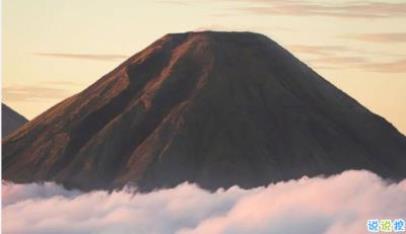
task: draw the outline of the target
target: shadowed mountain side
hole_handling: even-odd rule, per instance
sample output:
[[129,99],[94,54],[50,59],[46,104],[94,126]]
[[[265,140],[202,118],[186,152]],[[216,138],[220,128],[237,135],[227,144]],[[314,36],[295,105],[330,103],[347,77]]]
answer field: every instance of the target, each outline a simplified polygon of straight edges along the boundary
[[200,32],[198,33],[168,34],[128,60],[85,90],[53,107],[26,125],[3,142],[3,175],[5,179],[17,182],[26,182],[51,180],[82,189],[106,188],[110,189],[133,183],[145,191],[161,187],[172,187],[184,181],[195,182],[204,188],[213,189],[238,185],[248,188],[307,175],[332,174],[348,169],[368,169],[382,176],[394,179],[406,178],[406,139],[391,125],[383,119],[369,111],[347,95],[333,86],[274,42],[263,35],[251,33]]
[[9,107],[5,104],[2,103],[2,138],[4,138],[11,133],[17,129],[22,125],[28,121],[27,119]]

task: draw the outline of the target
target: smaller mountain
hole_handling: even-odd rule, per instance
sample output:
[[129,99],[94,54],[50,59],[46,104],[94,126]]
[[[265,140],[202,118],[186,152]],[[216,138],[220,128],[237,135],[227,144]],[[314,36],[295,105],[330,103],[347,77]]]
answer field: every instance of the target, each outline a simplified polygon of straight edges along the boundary
[[22,125],[28,121],[25,117],[21,115],[6,105],[2,103],[2,137],[4,138],[17,129]]

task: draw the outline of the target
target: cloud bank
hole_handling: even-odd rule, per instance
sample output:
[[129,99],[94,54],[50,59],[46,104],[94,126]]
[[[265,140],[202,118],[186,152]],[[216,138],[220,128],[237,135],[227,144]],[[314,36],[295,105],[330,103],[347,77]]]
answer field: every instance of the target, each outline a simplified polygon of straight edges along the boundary
[[[363,0],[359,1],[327,1],[317,0],[313,1],[293,0],[221,0],[211,1],[197,0],[192,3],[204,4],[211,3],[232,3],[232,7],[226,8],[229,10],[234,10],[234,14],[240,12],[244,12],[254,14],[261,14],[277,16],[277,15],[298,16],[316,16],[353,19],[351,18],[365,19],[388,18],[397,18],[406,17],[406,3],[402,2],[376,1]],[[162,3],[178,5],[191,5],[192,1],[180,0],[165,0],[158,3]],[[231,14],[224,14],[221,16],[226,16]]]
[[118,60],[122,60],[128,58],[128,56],[119,54],[88,54],[68,53],[47,53],[42,52],[38,53],[33,53],[34,55],[48,57],[62,58],[75,59],[94,60],[105,61]]
[[[303,60],[316,68],[323,69],[356,69],[368,72],[381,73],[406,73],[406,61],[403,55],[380,52],[374,52],[342,46],[334,45],[322,46],[318,46],[295,44],[297,45],[289,45],[287,48],[296,54],[304,55],[309,58]],[[396,35],[400,37],[386,38],[386,40],[400,40],[402,36]],[[374,60],[369,58],[370,57],[379,58],[379,60]],[[365,54],[369,54],[372,56],[364,56]],[[383,36],[380,40],[385,40]],[[386,57],[386,59],[381,59]]]
[[405,43],[406,41],[406,33],[366,33],[364,34],[355,34],[346,36],[342,36],[344,37],[361,41],[365,42],[382,43]]
[[328,234],[351,233],[366,233],[366,220],[374,218],[406,218],[406,179],[399,183],[388,183],[368,171],[347,171],[342,174],[326,178],[304,178],[248,190],[236,187],[211,193],[205,191],[192,184],[182,184],[175,188],[156,191],[146,194],[134,193],[133,189],[127,188],[122,191],[109,193],[101,191],[82,193],[75,191],[68,191],[53,183],[20,185],[9,183],[3,183],[3,233],[176,233],[180,234],[219,233],[324,233]]
[[[381,18],[406,17],[406,3],[396,2],[374,1],[356,1],[345,3],[339,3],[331,1],[315,1],[309,2],[294,0],[272,0],[268,1],[260,0],[255,0],[255,2],[262,5],[242,8],[240,9],[255,14],[280,15],[309,16],[318,16],[342,18]],[[244,0],[240,0],[247,3],[253,1]]]
[[31,101],[60,100],[69,96],[73,94],[65,87],[61,87],[60,85],[50,83],[49,85],[44,84],[24,85],[14,85],[3,87],[3,96],[9,101],[16,102]]

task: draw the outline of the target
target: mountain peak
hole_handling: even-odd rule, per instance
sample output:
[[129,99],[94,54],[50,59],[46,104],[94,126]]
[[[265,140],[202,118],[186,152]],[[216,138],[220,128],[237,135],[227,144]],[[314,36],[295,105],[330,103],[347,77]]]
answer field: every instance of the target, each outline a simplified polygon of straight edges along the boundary
[[164,38],[169,37],[195,37],[197,36],[211,38],[219,37],[236,38],[240,37],[251,38],[262,38],[266,37],[265,35],[258,33],[247,31],[218,31],[207,30],[203,31],[189,31],[181,33],[169,33],[164,36]]
[[186,43],[192,41],[199,43],[215,44],[222,43],[241,43],[241,45],[249,46],[256,45],[258,46],[258,43],[263,45],[273,43],[275,43],[265,35],[257,33],[246,31],[189,31],[191,32],[177,33],[169,33],[164,36],[158,41],[173,40],[175,41],[180,40]]

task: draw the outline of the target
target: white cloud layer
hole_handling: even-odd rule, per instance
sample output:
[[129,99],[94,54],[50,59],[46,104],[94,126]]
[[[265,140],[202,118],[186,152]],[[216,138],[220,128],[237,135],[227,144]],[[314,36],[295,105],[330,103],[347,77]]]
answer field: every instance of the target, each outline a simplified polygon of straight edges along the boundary
[[77,191],[68,191],[53,183],[21,185],[3,182],[3,233],[61,233],[176,233],[180,234],[255,233],[321,233],[332,234],[367,233],[365,220],[375,218],[406,218],[406,179],[399,183],[388,183],[374,174],[364,171],[347,171],[339,175],[326,178],[304,178],[248,190],[241,189],[237,187],[210,193],[190,184],[182,184],[175,188],[156,191],[146,194],[136,194],[132,189],[110,193],[100,191],[88,193],[81,193]]

